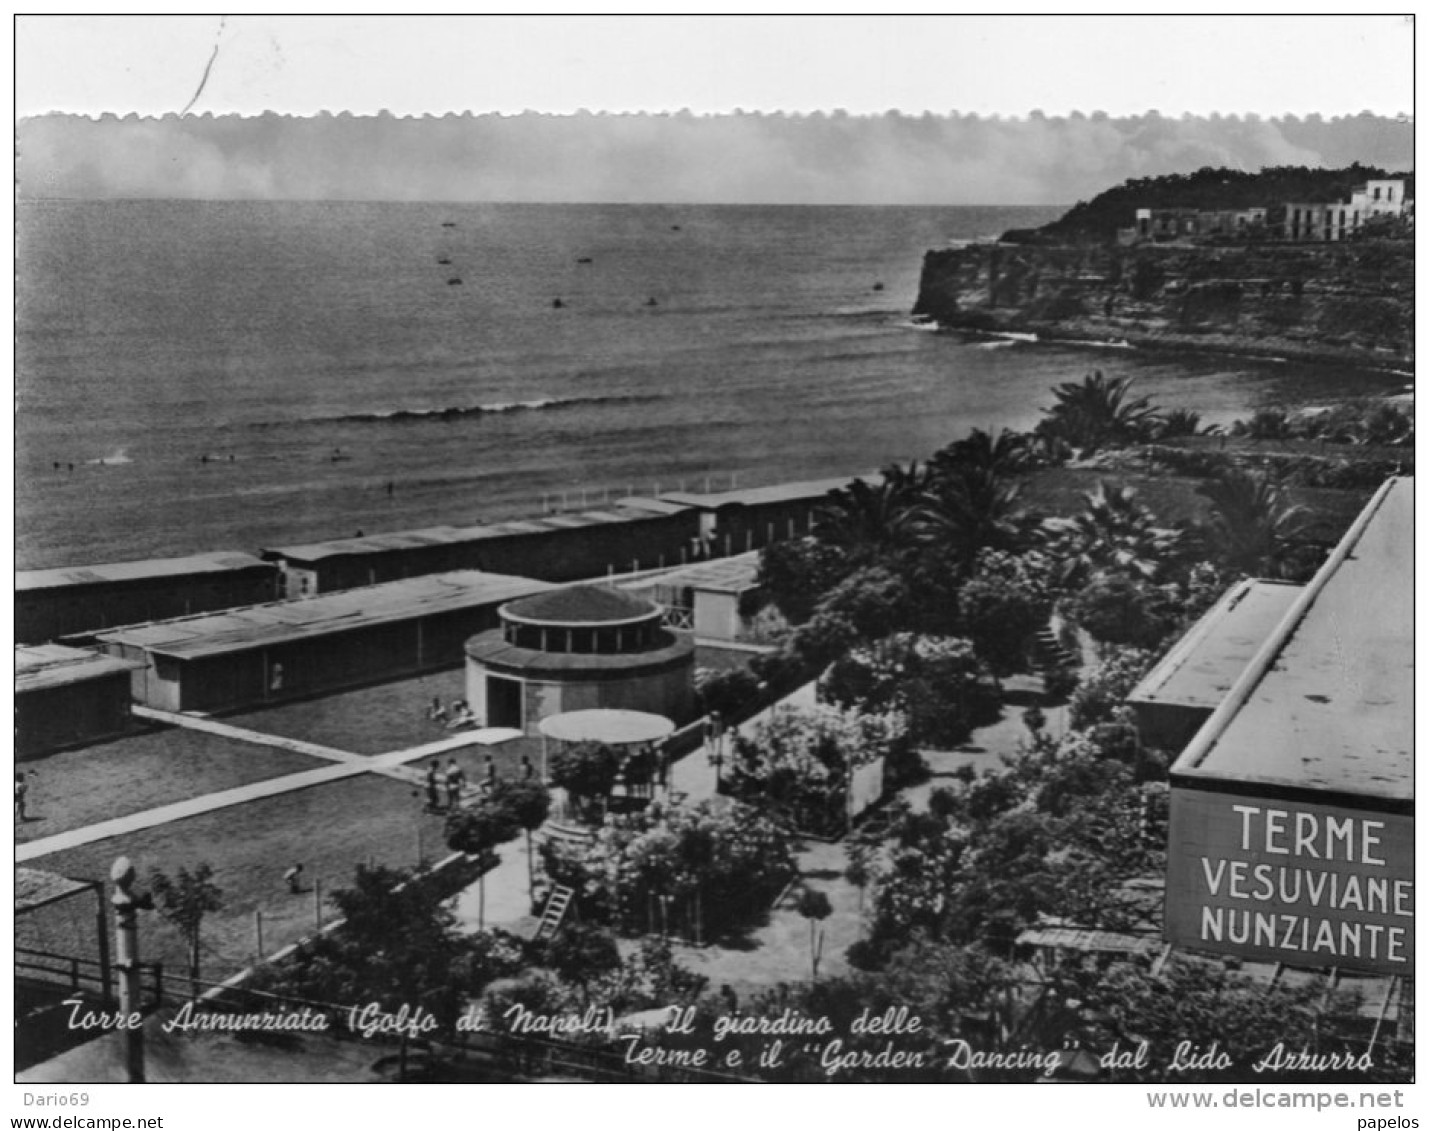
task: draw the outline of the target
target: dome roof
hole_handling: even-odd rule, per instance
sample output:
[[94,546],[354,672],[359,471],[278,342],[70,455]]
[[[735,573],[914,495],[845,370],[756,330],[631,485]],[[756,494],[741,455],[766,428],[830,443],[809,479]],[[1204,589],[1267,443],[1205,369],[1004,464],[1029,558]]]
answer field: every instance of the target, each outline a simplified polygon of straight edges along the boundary
[[501,616],[511,619],[548,624],[577,625],[624,623],[646,620],[660,615],[659,605],[626,592],[587,585],[552,590],[515,600],[502,607]]

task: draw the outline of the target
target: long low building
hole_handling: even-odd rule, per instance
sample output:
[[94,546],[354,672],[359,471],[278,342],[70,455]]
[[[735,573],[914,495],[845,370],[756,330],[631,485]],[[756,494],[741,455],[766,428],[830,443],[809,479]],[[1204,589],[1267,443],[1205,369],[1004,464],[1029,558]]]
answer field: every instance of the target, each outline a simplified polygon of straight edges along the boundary
[[678,565],[696,553],[697,520],[694,512],[680,506],[658,510],[616,504],[609,508],[465,527],[446,526],[269,548],[261,556],[281,569],[285,596],[300,597],[454,570],[474,569],[557,582],[596,578],[610,573]]
[[15,647],[15,738],[17,758],[25,758],[123,733],[130,725],[130,677],[137,664],[116,657],[54,644]]
[[109,655],[134,662],[131,683],[134,701],[169,711],[223,712],[291,699],[461,664],[465,640],[497,623],[497,608],[506,601],[551,589],[549,582],[474,571],[460,571],[365,587],[314,598],[275,602],[211,615],[174,619],[91,634],[83,639]]
[[1413,479],[1398,478],[1382,486],[1312,581],[1299,592],[1171,768],[1165,936],[1173,944],[1254,961],[1412,978],[1414,970],[1413,555]]
[[269,601],[279,596],[277,568],[248,553],[221,551],[181,557],[16,572],[15,638],[18,643],[38,643],[77,633]]
[[[677,492],[661,495],[664,501],[689,507],[700,515],[699,535],[710,556],[725,556],[760,549],[775,542],[808,534],[813,528],[817,511],[827,503],[831,493],[849,486],[853,477],[843,477],[779,484],[707,494]],[[870,483],[880,482],[881,476],[876,473],[859,477]]]

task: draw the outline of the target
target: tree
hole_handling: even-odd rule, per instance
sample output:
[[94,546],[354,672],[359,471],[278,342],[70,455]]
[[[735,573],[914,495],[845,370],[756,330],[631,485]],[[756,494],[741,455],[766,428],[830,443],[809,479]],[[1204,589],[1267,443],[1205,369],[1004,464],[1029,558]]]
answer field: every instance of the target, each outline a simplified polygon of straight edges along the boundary
[[1063,560],[1063,584],[1068,587],[1080,586],[1098,573],[1117,573],[1150,580],[1160,579],[1181,556],[1184,542],[1180,531],[1159,527],[1153,513],[1136,501],[1137,492],[1133,487],[1099,481],[1095,490],[1084,494],[1084,509],[1076,515],[1055,525],[1049,550]]
[[967,573],[983,549],[1019,550],[1029,542],[1034,519],[1018,506],[1019,485],[1008,481],[994,469],[953,463],[938,476],[923,497],[917,516],[918,529],[925,547],[941,560],[951,563],[959,574]]
[[855,836],[848,838],[845,846],[846,864],[844,878],[859,891],[859,912],[862,916],[866,889],[874,877],[874,858],[876,845],[863,837]]
[[525,831],[528,862],[528,885],[533,911],[535,907],[534,876],[534,855],[531,842],[532,833],[545,822],[550,811],[550,793],[543,784],[535,780],[499,779],[488,797],[494,805],[512,818],[516,824]]
[[621,759],[619,751],[613,747],[597,742],[581,742],[564,747],[550,758],[550,778],[553,784],[564,789],[575,800],[603,800],[608,797],[618,777]]
[[1155,658],[1153,654],[1134,648],[1115,648],[1095,667],[1084,674],[1070,701],[1069,720],[1072,727],[1078,729],[1113,720],[1114,711],[1124,703],[1126,698],[1149,669]]
[[734,732],[728,779],[732,793],[749,802],[766,806],[795,827],[822,835],[839,835],[848,824],[848,800],[852,772],[858,767],[889,756],[904,727],[902,719],[895,713],[877,713],[854,708],[822,705],[808,710],[784,706],[772,712],[750,733]]
[[817,980],[825,932],[820,924],[832,914],[832,908],[827,896],[823,891],[806,887],[800,894],[796,907],[798,914],[809,922],[810,938],[811,972],[813,980]]
[[[334,891],[330,898],[344,919],[339,928],[303,944],[294,959],[281,970],[280,990],[320,1002],[374,1004],[387,1013],[425,1009],[441,1026],[451,1029],[475,987],[470,976],[468,940],[456,929],[455,918],[436,887],[389,868],[358,865],[352,886]],[[399,1071],[405,1077],[409,1034],[404,1026],[400,1038]]]
[[852,571],[854,566],[841,551],[812,537],[776,541],[761,552],[758,580],[759,586],[791,624],[798,625],[809,619],[822,597]]
[[971,729],[995,720],[1002,700],[993,675],[966,639],[897,633],[851,650],[829,667],[819,682],[819,695],[824,701],[864,713],[896,712],[907,720],[908,735],[913,741],[950,745],[964,740]]
[[1290,573],[1294,554],[1305,546],[1310,514],[1304,507],[1290,505],[1283,487],[1268,476],[1233,467],[1198,487],[1196,492],[1209,501],[1211,510],[1208,521],[1209,543],[1228,568],[1254,576],[1283,577]]
[[927,482],[927,472],[914,461],[905,468],[895,463],[884,469],[880,479],[872,484],[860,479],[832,492],[828,501],[815,515],[815,537],[824,545],[838,549],[852,562],[864,563],[898,557],[912,548],[915,540],[913,509]]
[[1100,643],[1156,649],[1176,624],[1174,598],[1140,579],[1117,573],[1096,574],[1071,600],[1067,609],[1074,622]]
[[1004,429],[994,438],[989,432],[974,428],[964,439],[953,442],[937,452],[930,463],[935,476],[952,475],[963,469],[973,469],[1004,476],[1024,471],[1034,463],[1037,457],[1036,446],[1031,435]]
[[[495,795],[490,795],[471,807],[459,809],[449,814],[446,823],[446,835],[448,846],[453,850],[481,858],[497,845],[513,839],[521,826],[515,814]],[[478,928],[484,928],[485,863],[481,860],[479,884],[479,907]]]
[[212,882],[213,870],[208,863],[199,863],[192,872],[182,866],[173,878],[157,868],[151,874],[151,886],[159,914],[177,928],[188,950],[191,985],[194,997],[198,997],[198,980],[200,975],[201,929],[205,915],[223,909],[222,890]]
[[1034,638],[1047,624],[1052,608],[1053,562],[1038,552],[1017,555],[987,549],[980,554],[973,571],[958,593],[958,613],[961,633],[970,639],[978,656],[998,675],[1006,675],[1024,669]]
[[1044,411],[1045,417],[1037,431],[1059,437],[1088,456],[1102,448],[1123,446],[1150,438],[1156,425],[1156,411],[1147,397],[1130,398],[1131,378],[1107,379],[1101,371],[1094,371],[1079,383],[1065,383],[1052,389],[1056,404]]

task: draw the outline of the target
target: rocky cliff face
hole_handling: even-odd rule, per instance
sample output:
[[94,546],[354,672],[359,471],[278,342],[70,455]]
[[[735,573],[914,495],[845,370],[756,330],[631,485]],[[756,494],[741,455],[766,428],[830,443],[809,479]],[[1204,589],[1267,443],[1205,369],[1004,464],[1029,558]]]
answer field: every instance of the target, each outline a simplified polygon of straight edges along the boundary
[[978,245],[926,253],[915,315],[928,316],[945,326],[984,331],[1031,332],[1048,337],[1342,360],[1387,367],[1413,365],[1413,245],[1411,240],[1379,240],[1316,245],[1263,243],[1228,246],[1150,245]]

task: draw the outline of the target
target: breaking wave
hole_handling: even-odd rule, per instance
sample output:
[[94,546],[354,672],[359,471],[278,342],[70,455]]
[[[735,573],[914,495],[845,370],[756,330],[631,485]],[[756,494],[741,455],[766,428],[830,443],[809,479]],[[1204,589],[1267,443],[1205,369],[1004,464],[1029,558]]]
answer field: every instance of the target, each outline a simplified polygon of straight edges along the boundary
[[446,422],[512,413],[584,407],[643,403],[662,399],[656,394],[614,394],[607,395],[551,397],[520,401],[498,402],[465,406],[458,405],[427,408],[399,408],[383,411],[348,413],[306,419],[300,422],[306,424],[319,422],[358,423],[402,423],[432,421]]

